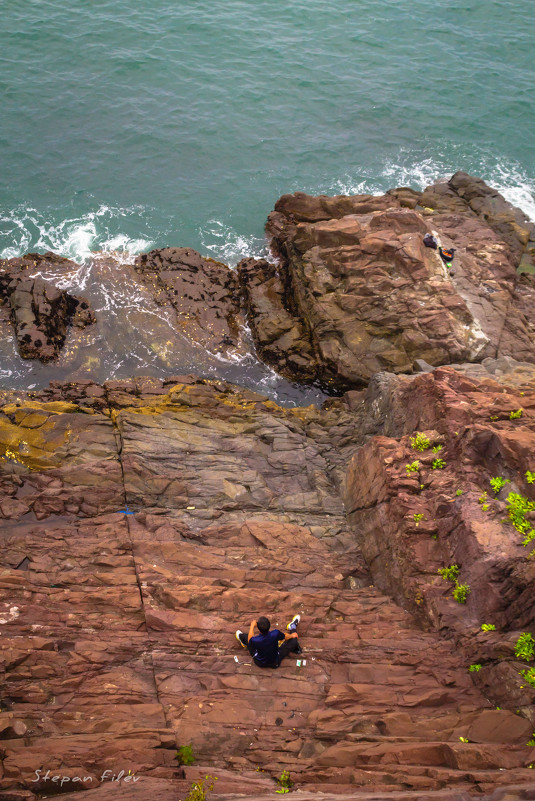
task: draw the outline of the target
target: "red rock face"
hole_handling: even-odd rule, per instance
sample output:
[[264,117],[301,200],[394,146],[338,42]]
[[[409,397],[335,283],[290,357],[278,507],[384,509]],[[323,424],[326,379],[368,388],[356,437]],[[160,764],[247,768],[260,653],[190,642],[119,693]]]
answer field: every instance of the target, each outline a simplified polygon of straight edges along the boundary
[[[285,410],[253,393],[221,383],[176,377],[165,385],[154,380],[56,385],[42,393],[5,393],[0,417],[3,563],[0,579],[0,651],[4,672],[1,798],[34,798],[58,793],[52,777],[65,777],[63,792],[74,789],[68,782],[82,775],[97,798],[153,798],[162,801],[184,797],[192,782],[208,774],[219,777],[213,797],[274,795],[276,777],[287,769],[306,799],[316,790],[349,798],[356,786],[375,799],[429,798],[429,791],[443,789],[449,801],[532,781],[531,723],[508,708],[497,711],[471,679],[464,654],[433,631],[426,632],[372,580],[366,566],[367,539],[349,530],[339,489],[347,461],[374,426],[373,387],[369,409],[352,396],[325,410]],[[258,669],[233,635],[263,613],[282,630],[295,611],[300,613],[301,666],[292,657],[275,670]],[[410,403],[398,388],[411,386],[406,379],[394,379],[397,388],[382,393],[416,416],[432,381],[451,393],[456,385],[447,373],[436,379],[424,375]],[[387,485],[378,468],[371,474],[372,457],[352,464],[373,488]],[[177,747],[191,743],[197,762],[181,769],[174,758]],[[123,770],[140,778],[136,785],[110,781]],[[394,428],[402,422],[401,410],[381,420]],[[48,780],[34,783],[36,769],[51,770]],[[376,449],[393,440],[375,438]],[[397,513],[398,501],[384,517]]]
[[[459,172],[447,183],[436,184],[420,194],[407,189],[393,190],[384,196],[312,197],[300,193],[282,196],[267,222],[273,252],[281,259],[277,267],[248,260],[238,265],[255,342],[262,356],[284,374],[348,387],[365,383],[377,372],[411,373],[420,359],[434,366],[508,355],[520,360],[535,362],[534,294],[533,275],[534,268],[535,238],[533,223],[480,180]],[[424,247],[422,238],[431,232],[444,248],[456,247],[456,254],[450,269],[435,250]]]
[[[535,465],[535,372],[520,374],[521,384],[509,386],[488,379],[483,382],[444,368],[410,380],[400,381],[391,399],[392,412],[397,415],[395,437],[374,437],[353,456],[347,475],[346,502],[352,526],[377,585],[436,629],[444,631],[455,639],[468,663],[483,664],[475,680],[498,705],[519,709],[535,724],[535,689],[518,675],[527,664],[514,658],[515,644],[523,631],[532,632],[535,618],[535,560],[528,557],[535,544],[522,545],[524,538],[509,522],[507,497],[514,492],[534,502],[535,493],[525,474]],[[465,603],[459,605],[452,596],[453,581],[444,581],[437,570],[454,564],[460,567],[458,582],[471,588]],[[426,433],[431,445],[442,446],[439,452],[415,450],[410,441],[418,431]],[[499,477],[508,482],[496,493],[490,479]],[[497,630],[483,633],[480,626],[491,623]],[[533,525],[533,513],[528,513],[529,527]]]

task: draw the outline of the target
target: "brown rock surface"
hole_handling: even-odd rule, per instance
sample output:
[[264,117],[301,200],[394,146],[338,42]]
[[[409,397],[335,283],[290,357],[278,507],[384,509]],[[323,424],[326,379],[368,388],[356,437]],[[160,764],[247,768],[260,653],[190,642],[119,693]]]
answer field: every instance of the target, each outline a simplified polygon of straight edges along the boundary
[[[535,236],[533,223],[480,180],[458,172],[450,181],[433,185],[421,193],[406,189],[393,190],[383,196],[312,197],[299,193],[284,196],[277,202],[267,224],[272,250],[280,259],[277,266],[247,259],[238,266],[254,338],[259,353],[285,375],[350,387],[365,383],[377,372],[412,373],[418,358],[433,366],[509,355],[527,362],[535,362]],[[448,270],[437,251],[423,246],[424,234],[433,233],[443,247],[457,248],[452,268]]]
[[[499,384],[489,376],[483,380],[445,368],[418,377],[393,379],[382,413],[384,436],[375,436],[353,456],[347,475],[346,502],[349,518],[376,585],[436,628],[454,637],[467,663],[483,665],[473,677],[495,703],[515,710],[520,709],[535,725],[535,690],[518,673],[529,665],[515,658],[515,643],[522,632],[535,633],[535,560],[529,556],[535,542],[521,544],[533,521],[533,512],[528,513],[526,534],[518,533],[509,520],[508,494],[515,493],[535,502],[535,493],[525,474],[535,468],[535,369],[513,368]],[[453,582],[442,580],[437,570],[454,564],[460,566],[459,583],[468,585],[471,591],[463,605],[452,598]],[[411,444],[411,437],[419,431],[426,433],[431,447],[419,452]],[[491,488],[490,479],[500,477],[509,482],[497,493]],[[481,632],[481,624],[494,624],[497,631]],[[365,404],[373,406],[373,390]],[[511,418],[511,413],[522,409],[521,416]],[[417,470],[407,470],[407,466],[417,462]],[[434,454],[431,446],[443,447]],[[432,465],[440,458],[444,465]]]
[[25,359],[38,359],[44,363],[57,358],[65,342],[68,326],[72,325],[81,329],[95,322],[95,316],[88,302],[85,298],[69,294],[66,290],[59,288],[39,275],[40,270],[59,269],[66,272],[74,270],[78,267],[75,263],[51,253],[43,254],[28,254],[21,258],[0,261],[0,302],[9,307],[14,325],[20,355]]
[[[109,382],[104,386],[56,384],[43,393],[5,393],[0,416],[2,540],[0,583],[0,658],[4,675],[2,710],[3,739],[0,798],[27,798],[58,792],[57,782],[34,782],[36,768],[66,778],[62,792],[75,789],[72,779],[85,776],[89,798],[183,798],[192,782],[209,773],[219,778],[213,797],[274,797],[274,778],[287,768],[304,800],[318,791],[346,799],[363,790],[362,798],[463,801],[514,785],[531,786],[533,749],[526,746],[527,721],[505,708],[497,712],[468,675],[464,656],[435,632],[425,632],[372,581],[364,560],[367,539],[349,531],[339,488],[349,459],[380,421],[374,419],[377,409],[353,393],[327,410],[281,408],[254,393],[222,383],[179,377],[164,384],[153,379]],[[264,612],[281,628],[295,611],[301,613],[302,666],[289,658],[275,672],[257,669],[234,639],[234,630]],[[402,425],[409,406],[400,391],[409,379],[383,380],[385,404],[400,406],[387,425]],[[191,768],[178,769],[174,756],[177,746],[191,743],[197,760]],[[135,773],[139,784],[99,780],[105,771]],[[414,380],[447,381],[448,371]],[[457,414],[468,415],[473,406],[463,398]],[[477,441],[466,435],[472,453],[477,453]]]

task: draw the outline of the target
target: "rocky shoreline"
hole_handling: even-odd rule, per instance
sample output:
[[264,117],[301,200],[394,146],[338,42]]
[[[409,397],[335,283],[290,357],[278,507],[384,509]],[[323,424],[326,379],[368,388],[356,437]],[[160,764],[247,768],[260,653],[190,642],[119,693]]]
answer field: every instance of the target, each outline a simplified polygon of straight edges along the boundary
[[[219,777],[211,798],[275,796],[277,775],[288,769],[301,797],[468,800],[534,797],[535,684],[522,677],[535,663],[519,655],[518,639],[535,633],[535,542],[528,538],[535,518],[535,226],[481,180],[459,173],[420,192],[399,188],[379,197],[282,196],[267,221],[274,261],[246,259],[234,271],[185,247],[151,251],[123,269],[183,335],[214,354],[255,354],[291,381],[318,383],[332,396],[322,407],[284,408],[256,391],[192,374],[99,381],[73,375],[42,390],[0,390],[0,507],[3,565],[0,575],[0,650],[3,674],[0,799],[27,801],[80,789],[98,798],[183,798],[192,783],[207,774]],[[56,360],[102,324],[89,294],[79,297],[41,278],[48,268],[71,273],[78,266],[50,254],[0,262],[1,323],[13,326],[21,357]],[[268,676],[256,669],[234,639],[234,630],[262,612],[281,628],[295,611],[303,614],[303,664],[289,660]],[[456,253],[450,266],[422,242],[426,233]],[[191,743],[197,762],[179,767],[175,751]],[[450,582],[438,572],[456,566]],[[129,771],[140,781],[124,784]]]

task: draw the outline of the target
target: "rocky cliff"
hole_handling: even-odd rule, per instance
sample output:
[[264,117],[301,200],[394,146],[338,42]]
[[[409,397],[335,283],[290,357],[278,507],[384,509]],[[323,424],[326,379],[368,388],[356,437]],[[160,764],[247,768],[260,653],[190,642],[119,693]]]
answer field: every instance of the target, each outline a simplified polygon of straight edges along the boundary
[[[399,189],[379,198],[283,196],[268,223],[278,261],[243,261],[236,273],[183,247],[154,251],[124,269],[174,322],[205,347],[222,353],[247,351],[246,316],[259,354],[294,379],[320,381],[338,393],[322,407],[284,408],[261,394],[226,382],[187,374],[105,381],[53,381],[48,389],[0,394],[0,510],[3,566],[0,572],[0,656],[4,678],[0,716],[0,800],[21,801],[85,790],[88,798],[176,800],[207,774],[218,778],[210,798],[276,798],[277,779],[287,770],[302,801],[320,797],[466,801],[474,797],[496,800],[534,798],[535,663],[529,640],[534,633],[535,534],[535,345],[532,304],[533,231],[526,219],[478,180],[460,174],[421,193]],[[256,668],[233,634],[262,613],[282,629],[298,611],[303,654],[268,672]],[[457,252],[450,267],[422,242],[426,232]],[[189,744],[195,764],[179,765],[176,750]],[[36,282],[29,257],[18,266]],[[10,295],[3,306],[18,329]],[[55,307],[68,328],[70,311]]]

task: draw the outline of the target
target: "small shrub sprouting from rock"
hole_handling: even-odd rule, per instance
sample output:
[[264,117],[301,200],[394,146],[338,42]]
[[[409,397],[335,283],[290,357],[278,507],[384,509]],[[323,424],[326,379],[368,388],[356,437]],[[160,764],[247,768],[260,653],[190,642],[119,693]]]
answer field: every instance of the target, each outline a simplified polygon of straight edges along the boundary
[[439,569],[438,572],[444,580],[455,582],[457,578],[460,569],[458,565],[454,564],[451,566]]
[[438,458],[433,461],[432,465],[432,469],[442,469],[446,466],[446,462],[442,459]]
[[[524,535],[523,545],[526,546],[535,539],[535,530],[526,518],[526,514],[535,510],[535,503],[517,493],[509,493],[506,501],[508,508],[508,516],[514,528],[520,533]],[[535,550],[528,555],[533,557]]]
[[491,487],[497,495],[503,487],[511,481],[500,476],[496,476],[498,477],[491,478],[490,481]]
[[469,739],[462,736],[461,737],[460,735],[459,740],[464,743],[468,743],[469,741]]
[[529,668],[529,669],[521,671],[519,675],[521,675],[526,682],[531,686],[535,688],[535,668]]
[[491,415],[490,418],[491,421],[497,421],[499,419],[498,415]]
[[483,504],[481,507],[483,511],[487,511],[489,508],[489,504]]
[[290,792],[291,787],[295,784],[290,777],[290,773],[287,771],[283,771],[280,777],[276,780],[279,785],[279,789],[275,791],[282,794]]
[[531,633],[523,632],[519,637],[515,645],[515,656],[520,659],[527,661],[532,661],[535,655],[535,641]]
[[417,432],[415,436],[411,438],[410,442],[413,449],[421,452],[427,449],[431,446],[431,442],[427,436],[423,433]]
[[461,604],[465,604],[468,596],[471,591],[469,585],[465,584],[460,584],[456,582],[452,595],[457,602]]
[[481,625],[481,630],[484,631],[492,631],[496,630],[496,626],[493,624],[485,624],[485,623]]
[[534,747],[535,745],[535,732],[534,732],[531,740],[529,742],[528,740],[527,746]]
[[439,453],[442,449],[443,447],[442,445],[438,445],[433,447],[432,452],[435,454]]
[[420,521],[424,519],[424,514],[422,513],[417,513],[413,514],[413,519],[416,524],[417,525],[418,525]]
[[459,489],[456,492],[456,496],[462,496],[463,494],[463,490]]
[[519,409],[516,411],[511,411],[509,417],[512,420],[521,418],[523,413],[523,409]]
[[[215,782],[217,781],[217,777],[213,777],[208,775],[205,778],[193,783],[189,792],[186,796],[184,801],[206,801],[206,793],[213,790]],[[209,781],[209,784],[205,784]]]
[[475,663],[477,664],[471,664],[469,667],[469,672],[478,672],[480,671],[482,666],[480,663]]
[[411,463],[406,465],[405,467],[407,475],[410,476],[412,472],[416,472],[419,470],[420,464],[418,460],[415,460],[415,461]]
[[487,499],[487,495],[488,495],[486,491],[484,491],[478,500],[478,503],[483,504],[485,503]]
[[529,484],[531,484],[535,483],[535,472],[533,472],[529,470],[527,470],[525,474],[526,479]]
[[192,748],[191,744],[185,745],[179,747],[175,754],[175,758],[177,761],[179,766],[184,765],[188,766],[194,763],[195,759]]

